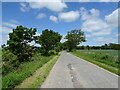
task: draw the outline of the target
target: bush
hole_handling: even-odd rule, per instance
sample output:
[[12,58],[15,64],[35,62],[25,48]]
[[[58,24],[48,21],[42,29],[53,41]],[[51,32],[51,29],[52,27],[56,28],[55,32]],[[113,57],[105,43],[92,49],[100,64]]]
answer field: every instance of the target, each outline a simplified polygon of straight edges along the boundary
[[49,53],[49,55],[57,55],[59,53],[54,50],[50,50]]
[[17,56],[12,53],[8,50],[7,51],[3,51],[2,54],[2,64],[3,62],[2,71],[3,75],[8,73],[9,72],[13,70],[13,69],[18,67],[19,61],[17,60]]

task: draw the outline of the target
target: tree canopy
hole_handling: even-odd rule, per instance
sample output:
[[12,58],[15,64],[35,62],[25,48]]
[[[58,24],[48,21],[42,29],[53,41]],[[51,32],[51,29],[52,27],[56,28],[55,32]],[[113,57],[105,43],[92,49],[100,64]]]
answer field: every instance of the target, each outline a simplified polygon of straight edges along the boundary
[[82,42],[85,42],[86,41],[85,38],[84,32],[80,30],[73,30],[69,32],[68,32],[65,38],[66,40],[67,38],[67,42],[68,50],[71,51],[73,50],[71,49],[75,49],[77,45],[78,45]]
[[28,49],[29,45],[28,44],[34,40],[34,36],[36,33],[36,28],[32,29],[31,27],[30,29],[22,26],[17,26],[15,30],[14,28],[12,33],[9,33],[9,40],[7,42],[8,47],[11,52],[19,57],[20,57],[21,60],[27,60],[28,56],[26,56],[27,50],[29,53]]
[[59,43],[62,37],[58,32],[55,32],[52,30],[45,29],[47,30],[43,30],[41,35],[40,36],[36,36],[35,39],[36,43],[39,43],[41,46],[43,50],[43,54],[46,55],[48,55],[49,50],[55,49],[54,48],[58,41]]

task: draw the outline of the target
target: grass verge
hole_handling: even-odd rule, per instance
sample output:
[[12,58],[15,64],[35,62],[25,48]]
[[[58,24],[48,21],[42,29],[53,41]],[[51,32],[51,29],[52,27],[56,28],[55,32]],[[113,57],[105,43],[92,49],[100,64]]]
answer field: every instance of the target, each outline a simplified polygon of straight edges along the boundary
[[[113,62],[110,63],[110,61],[108,60],[101,59],[102,57],[100,58],[100,55],[98,56],[99,58],[95,58],[95,57],[93,57],[93,55],[87,53],[84,53],[79,51],[74,51],[74,52],[71,52],[71,54],[75,55],[75,56],[79,57],[94,64],[95,64],[109,71],[120,76],[120,73],[118,72],[120,70],[118,69],[118,65],[117,64],[113,64]],[[96,56],[97,57],[98,54]],[[113,65],[113,66],[110,65]],[[117,65],[115,66],[115,65]],[[102,56],[102,55],[101,56]],[[114,67],[113,67],[114,66]]]
[[16,70],[13,71],[9,73],[3,77],[2,78],[2,88],[14,88],[21,83],[27,78],[33,75],[33,74],[37,69],[41,67],[46,63],[52,59],[54,56],[55,58],[55,55],[49,56],[48,57],[42,56],[38,54],[36,54],[32,59],[33,61],[21,63],[20,67]]
[[25,79],[21,84],[16,87],[17,88],[40,88],[40,87],[46,78],[52,68],[58,59],[59,56],[58,55],[53,58],[48,62],[40,68],[35,71],[33,75]]

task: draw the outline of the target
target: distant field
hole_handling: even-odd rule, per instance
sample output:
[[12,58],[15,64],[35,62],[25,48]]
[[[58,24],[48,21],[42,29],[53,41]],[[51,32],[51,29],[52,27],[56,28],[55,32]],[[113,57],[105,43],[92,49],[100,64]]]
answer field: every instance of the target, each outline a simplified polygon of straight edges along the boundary
[[118,56],[118,50],[78,50],[81,52],[97,52],[106,54],[114,56],[114,55],[117,56]]
[[73,54],[83,59],[95,64],[101,67],[103,67],[103,68],[108,70],[116,74],[119,74],[118,69],[119,62],[118,57],[118,50],[76,50],[78,51],[70,52]]

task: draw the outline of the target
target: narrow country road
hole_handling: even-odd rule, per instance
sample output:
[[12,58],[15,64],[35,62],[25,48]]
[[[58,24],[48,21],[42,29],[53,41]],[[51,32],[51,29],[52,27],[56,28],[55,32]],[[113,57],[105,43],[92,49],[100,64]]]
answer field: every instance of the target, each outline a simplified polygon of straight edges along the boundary
[[71,54],[66,52],[62,52],[62,53],[56,64],[54,66],[47,78],[41,87],[42,88],[118,88],[118,76],[111,73],[97,66],[90,63],[75,56]]

